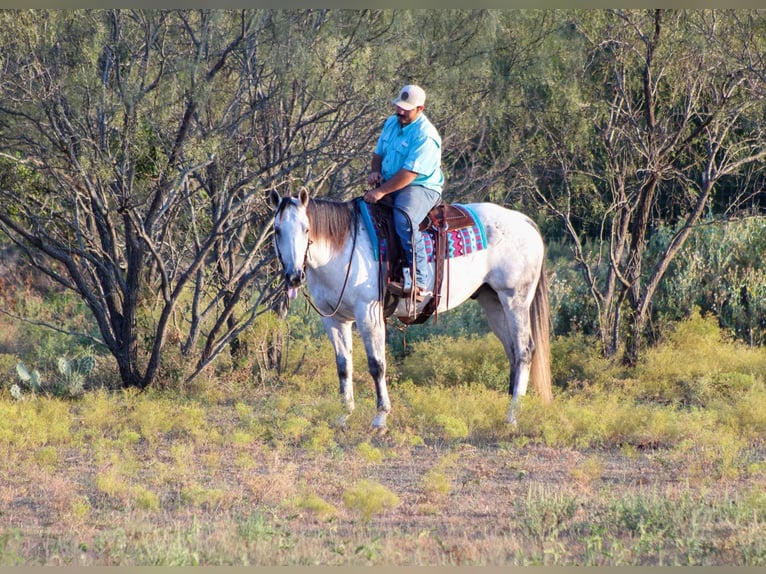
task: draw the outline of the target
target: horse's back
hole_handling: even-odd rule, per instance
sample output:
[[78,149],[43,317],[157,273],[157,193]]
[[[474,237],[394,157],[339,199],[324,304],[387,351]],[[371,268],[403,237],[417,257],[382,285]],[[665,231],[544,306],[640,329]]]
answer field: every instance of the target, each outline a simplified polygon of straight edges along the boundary
[[535,222],[525,214],[493,203],[475,203],[467,205],[476,215],[483,225],[487,243],[487,265],[490,271],[500,272],[513,274],[512,281],[520,280],[521,276],[532,275],[536,278],[542,265],[545,249],[542,237]]
[[465,204],[482,225],[486,239],[485,248],[459,257],[449,259],[445,273],[445,282],[439,307],[439,312],[455,308],[471,297],[485,284],[496,291],[529,291],[524,287],[535,285],[540,273],[544,256],[544,244],[535,223],[523,213],[490,203]]

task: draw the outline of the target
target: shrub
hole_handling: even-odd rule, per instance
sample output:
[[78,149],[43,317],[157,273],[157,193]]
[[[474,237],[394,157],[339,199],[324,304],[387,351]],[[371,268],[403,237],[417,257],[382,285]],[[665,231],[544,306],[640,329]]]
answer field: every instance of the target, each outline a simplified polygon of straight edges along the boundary
[[[703,225],[696,229],[672,264],[654,299],[655,316],[678,320],[689,314],[696,305],[703,313],[715,313],[722,327],[748,344],[756,346],[766,342],[766,267],[762,255],[766,247],[766,220],[762,216],[723,223]],[[662,248],[669,240],[673,230],[663,227],[654,240],[653,251]]]
[[344,492],[342,498],[345,505],[350,509],[359,512],[364,522],[369,522],[374,515],[378,514],[384,510],[397,507],[400,503],[399,497],[394,493],[379,483],[373,480],[363,479],[355,485]]
[[305,493],[295,497],[291,502],[292,506],[301,509],[306,510],[314,514],[321,519],[325,520],[329,520],[333,518],[337,515],[337,508],[314,493]]
[[663,341],[645,352],[634,374],[642,381],[644,397],[651,400],[688,406],[703,406],[722,400],[736,401],[763,382],[763,374],[766,370],[766,350],[748,348],[725,337],[713,315],[703,316],[695,309],[689,318],[674,325]]
[[400,370],[401,377],[411,379],[419,384],[453,386],[480,383],[495,390],[506,390],[508,386],[509,366],[502,344],[494,335],[488,334],[482,336],[458,337],[439,336],[413,344],[411,353],[403,361]]

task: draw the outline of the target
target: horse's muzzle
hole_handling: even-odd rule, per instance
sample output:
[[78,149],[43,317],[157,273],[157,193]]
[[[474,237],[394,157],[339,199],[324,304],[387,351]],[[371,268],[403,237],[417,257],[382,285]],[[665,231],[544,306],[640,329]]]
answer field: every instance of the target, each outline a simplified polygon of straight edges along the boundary
[[300,271],[286,272],[285,275],[285,281],[288,298],[291,300],[297,298],[298,289],[306,279],[305,271],[301,269]]

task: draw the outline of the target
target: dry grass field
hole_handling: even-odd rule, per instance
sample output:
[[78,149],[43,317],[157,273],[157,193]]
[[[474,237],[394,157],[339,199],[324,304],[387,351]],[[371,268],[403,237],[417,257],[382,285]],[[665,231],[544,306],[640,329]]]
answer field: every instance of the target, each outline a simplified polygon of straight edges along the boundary
[[[254,374],[253,364],[228,369],[188,387],[169,384],[144,392],[116,390],[108,362],[100,359],[81,397],[67,400],[49,392],[11,392],[23,343],[51,346],[40,337],[32,339],[7,324],[0,335],[0,361],[0,566],[23,565],[710,565],[764,566],[766,557],[766,350],[739,345],[722,337],[714,319],[696,316],[685,322],[629,371],[600,358],[592,342],[580,337],[559,338],[553,344],[554,402],[543,406],[532,393],[525,398],[516,429],[506,426],[505,357],[494,337],[443,338],[410,345],[406,359],[390,362],[392,412],[386,437],[371,437],[368,426],[374,415],[374,397],[362,352],[355,355],[357,409],[344,432],[331,426],[341,412],[333,357],[325,338],[295,344],[282,375]],[[49,364],[43,378],[52,382],[57,372]]]
[[[360,387],[359,407],[345,433],[327,425],[338,407],[336,397],[295,387],[253,390],[234,399],[221,387],[195,399],[152,393],[92,391],[76,402],[42,397],[0,400],[0,565],[279,565],[283,564],[374,565],[766,565],[766,447],[763,430],[718,433],[714,427],[724,416],[667,414],[664,429],[656,428],[667,409],[654,407],[644,412],[614,400],[607,414],[603,398],[559,395],[554,406],[544,407],[529,396],[516,431],[502,425],[504,393],[471,388],[423,389],[405,383],[392,389],[395,411],[388,436],[373,439],[366,433],[374,403],[370,392]],[[464,405],[451,413],[429,412],[424,405],[439,403],[438,395],[448,395]],[[603,419],[602,431],[583,429],[574,412]],[[632,427],[619,435],[616,417]],[[753,425],[764,425],[764,414]]]

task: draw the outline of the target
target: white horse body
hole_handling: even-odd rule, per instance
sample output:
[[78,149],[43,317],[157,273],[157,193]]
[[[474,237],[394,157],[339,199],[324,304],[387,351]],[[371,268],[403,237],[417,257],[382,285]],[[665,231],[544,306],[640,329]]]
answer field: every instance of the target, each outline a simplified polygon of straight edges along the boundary
[[[374,429],[385,429],[387,416],[391,407],[386,384],[385,335],[386,330],[378,263],[375,259],[373,246],[361,218],[355,217],[345,230],[342,246],[336,232],[324,237],[318,236],[311,227],[310,199],[304,189],[298,198],[281,198],[273,193],[272,202],[277,211],[275,219],[275,247],[284,268],[288,292],[292,298],[305,278],[310,296],[321,315],[327,333],[335,351],[341,392],[348,414],[354,410],[351,326],[356,321],[368,358],[368,367],[376,386],[378,412],[372,424]],[[536,386],[545,400],[550,400],[550,371],[548,353],[548,317],[547,286],[544,273],[544,245],[536,226],[527,216],[491,203],[476,203],[467,205],[484,225],[487,243],[487,248],[447,260],[438,313],[453,309],[472,297],[476,298],[486,313],[490,327],[502,342],[511,365],[509,387],[512,398],[507,421],[515,422],[515,409],[521,396],[525,394],[535,353]],[[394,313],[396,317],[410,317],[409,301],[400,298]]]

